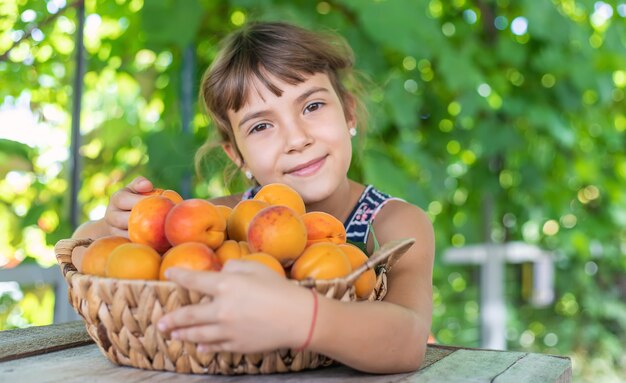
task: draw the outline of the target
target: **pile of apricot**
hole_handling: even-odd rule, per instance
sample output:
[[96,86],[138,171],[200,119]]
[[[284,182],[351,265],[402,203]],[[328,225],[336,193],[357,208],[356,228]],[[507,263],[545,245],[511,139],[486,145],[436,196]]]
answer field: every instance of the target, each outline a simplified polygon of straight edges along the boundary
[[[197,270],[219,272],[225,263],[234,259],[261,263],[282,276],[298,280],[309,278],[320,280],[343,277],[366,262],[367,256],[360,248],[346,242],[346,233],[343,224],[332,215],[322,212],[306,212],[303,200],[295,190],[284,184],[270,184],[261,188],[254,198],[241,201],[233,208],[214,204],[202,199],[183,199],[176,191],[156,189],[141,200],[132,208],[128,223],[128,238],[117,236],[102,237],[94,241],[86,250],[82,262],[81,272],[102,277],[129,279],[166,280],[164,273],[169,267],[182,267]],[[367,270],[355,283],[357,298],[366,299],[373,291],[376,281],[376,276],[373,270]]]

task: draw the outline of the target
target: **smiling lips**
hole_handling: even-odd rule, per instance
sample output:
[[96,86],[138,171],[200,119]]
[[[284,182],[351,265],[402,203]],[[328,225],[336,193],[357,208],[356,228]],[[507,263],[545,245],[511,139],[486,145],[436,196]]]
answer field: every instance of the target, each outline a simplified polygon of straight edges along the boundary
[[308,176],[316,173],[324,164],[327,156],[323,156],[302,164],[290,169],[285,172],[287,174],[297,176]]

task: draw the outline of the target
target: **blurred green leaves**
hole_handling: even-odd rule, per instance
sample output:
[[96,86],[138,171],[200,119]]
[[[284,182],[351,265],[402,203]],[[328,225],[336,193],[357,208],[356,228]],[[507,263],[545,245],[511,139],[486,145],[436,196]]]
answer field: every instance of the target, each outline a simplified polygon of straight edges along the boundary
[[[626,24],[623,3],[587,1],[379,1],[339,0],[314,2],[278,0],[108,1],[87,1],[86,41],[88,61],[83,109],[81,205],[84,219],[101,217],[110,196],[137,175],[146,175],[160,187],[178,189],[183,178],[193,175],[193,155],[212,130],[195,102],[191,132],[183,134],[180,112],[182,52],[189,45],[196,47],[194,90],[217,51],[217,41],[246,20],[289,20],[314,29],[338,30],[354,48],[357,67],[372,80],[365,93],[370,113],[368,135],[349,175],[422,207],[434,221],[438,253],[449,247],[485,241],[484,223],[491,223],[491,241],[527,241],[555,252],[557,301],[549,308],[536,309],[521,294],[521,274],[518,266],[507,267],[508,344],[511,349],[568,354],[574,358],[577,378],[610,379],[625,373],[618,346],[626,344],[624,313],[626,309],[626,162],[626,105],[624,99],[626,87]],[[77,24],[71,2],[52,19],[45,2],[27,1],[0,9],[0,55],[20,34],[37,26],[44,38],[24,40],[0,62],[1,99],[28,91],[37,121],[68,135],[74,33]],[[70,232],[67,219],[68,167],[63,155],[51,156],[52,148],[35,148],[0,137],[0,246],[9,256],[44,257],[45,250],[33,250],[33,232],[42,233],[48,253],[53,243]],[[477,269],[446,265],[437,256],[434,274],[434,301],[433,333],[444,343],[479,346]],[[193,196],[202,198],[241,190],[246,186],[237,176],[232,185],[225,185],[223,170],[227,161],[218,146],[202,169],[206,179],[193,178]],[[516,34],[510,25],[521,16],[529,28]],[[483,209],[487,195],[495,201],[492,214],[486,217]],[[21,16],[33,9],[34,20]]]
[[18,171],[27,172],[32,171],[32,160],[33,156],[31,148],[27,145],[14,141],[0,138],[0,177],[4,178],[9,171]]
[[193,41],[197,35],[201,20],[204,16],[203,12],[203,8],[197,0],[178,1],[172,0],[152,0],[144,3],[141,13],[141,21],[146,43],[148,47],[157,49],[167,47],[173,44],[183,48]]

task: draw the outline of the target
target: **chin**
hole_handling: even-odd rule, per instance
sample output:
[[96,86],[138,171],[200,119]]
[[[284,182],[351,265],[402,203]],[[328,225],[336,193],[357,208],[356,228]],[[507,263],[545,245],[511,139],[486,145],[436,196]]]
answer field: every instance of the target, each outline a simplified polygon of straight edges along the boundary
[[317,182],[308,183],[302,182],[292,186],[301,196],[306,204],[315,203],[326,199],[332,195],[336,190],[337,186],[333,187],[332,185],[328,184],[321,184]]

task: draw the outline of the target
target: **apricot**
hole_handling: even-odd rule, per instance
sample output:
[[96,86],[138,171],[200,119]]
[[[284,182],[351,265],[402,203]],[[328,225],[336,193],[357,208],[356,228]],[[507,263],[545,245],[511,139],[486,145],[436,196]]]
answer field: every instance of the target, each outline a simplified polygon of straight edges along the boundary
[[84,253],[82,261],[82,266],[80,271],[85,274],[100,276],[106,276],[106,265],[111,252],[118,246],[126,243],[130,243],[130,240],[124,237],[118,236],[105,236],[97,239],[89,245]]
[[293,189],[287,185],[278,183],[271,183],[273,184],[268,184],[262,187],[253,198],[254,200],[263,201],[271,205],[280,205],[289,207],[299,214],[301,215],[306,213],[304,201],[300,195]]
[[237,241],[247,241],[247,233],[249,224],[257,213],[263,209],[269,206],[269,204],[265,202],[256,200],[242,200],[233,209],[227,222],[227,228],[228,238]]
[[333,216],[327,213],[318,211],[306,213],[302,217],[307,230],[307,247],[315,243],[322,242],[329,242],[338,244],[342,244],[346,243],[346,231],[343,223]]
[[223,205],[215,205],[218,210],[222,215],[224,217],[225,221],[228,221],[228,219],[233,209],[227,206]]
[[245,261],[251,261],[260,263],[269,268],[281,276],[286,278],[286,274],[284,268],[278,260],[272,256],[266,253],[260,252],[252,253],[243,256],[239,259]]
[[226,240],[220,247],[215,250],[216,254],[220,260],[223,266],[228,260],[233,259],[240,259],[241,257],[250,253],[249,245],[244,241]]
[[336,244],[327,242],[321,242],[312,245],[305,250],[295,262],[291,269],[291,278],[298,280],[302,280],[308,278],[319,280],[332,279],[346,276],[353,270],[347,255]]
[[[374,269],[369,269],[359,276],[354,284],[357,298],[362,299],[367,299],[373,291],[376,285],[376,275]],[[347,256],[351,264],[352,270],[355,270],[364,264],[368,259],[367,255],[360,249],[356,246],[351,244],[342,244],[338,246]]]
[[118,246],[111,252],[106,267],[106,276],[111,278],[157,280],[159,276],[159,271],[161,260],[160,254],[153,248],[145,244],[133,243],[127,243]]
[[275,257],[284,266],[289,266],[301,254],[305,247],[307,242],[307,237],[306,228],[300,215],[291,208],[284,206],[277,205],[267,207],[258,212],[251,222],[248,228],[248,244],[252,252],[265,252]]
[[181,197],[179,193],[175,192],[177,191],[166,189],[156,188],[149,192],[143,192],[139,194],[150,196],[148,195],[159,195],[169,199],[176,204],[183,201],[182,195]]
[[175,205],[171,200],[165,197],[157,195],[153,195],[145,198],[138,202],[131,210],[128,225],[129,238],[132,242],[143,244],[150,246],[160,253],[163,253],[172,246],[165,235],[165,223],[167,215]]
[[168,250],[164,255],[160,266],[159,275],[159,280],[168,280],[165,276],[165,271],[171,267],[179,267],[192,270],[211,271],[217,271],[221,270],[222,265],[219,259],[213,250],[205,244],[197,242],[186,242],[175,246]]
[[216,207],[211,203],[205,200],[199,199],[190,199],[182,202],[173,207],[167,217],[165,224],[165,234],[167,238],[172,245],[177,245],[186,242],[198,242],[203,243],[213,249],[215,249],[221,245],[225,239],[226,223],[222,215]]

